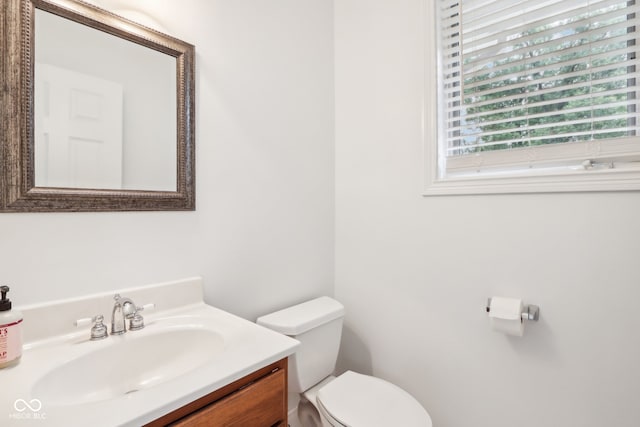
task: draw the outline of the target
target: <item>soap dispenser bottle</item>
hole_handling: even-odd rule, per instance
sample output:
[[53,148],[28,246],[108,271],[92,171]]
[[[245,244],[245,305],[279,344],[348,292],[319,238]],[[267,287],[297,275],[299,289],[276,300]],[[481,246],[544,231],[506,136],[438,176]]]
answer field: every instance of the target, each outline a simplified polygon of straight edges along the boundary
[[22,313],[16,310],[11,310],[12,306],[11,302],[6,295],[10,289],[8,286],[0,286],[1,299],[0,300],[0,368],[8,367],[18,363],[22,354],[22,322],[23,320]]

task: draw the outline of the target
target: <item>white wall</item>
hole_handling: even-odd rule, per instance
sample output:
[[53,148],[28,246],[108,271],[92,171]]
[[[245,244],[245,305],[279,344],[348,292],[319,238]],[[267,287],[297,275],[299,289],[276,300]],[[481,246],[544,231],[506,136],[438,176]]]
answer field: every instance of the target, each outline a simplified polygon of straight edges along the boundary
[[197,210],[193,212],[73,213],[0,214],[0,283],[11,285],[14,304],[19,305],[176,279],[198,274],[204,276],[207,302],[249,318],[303,299],[332,292],[333,275],[333,5],[323,0],[215,0],[143,0],[123,2],[104,0],[100,5],[142,9],[174,35],[196,45],[197,76]]
[[[340,369],[358,369],[392,380],[414,394],[429,411],[436,427],[572,427],[638,427],[640,416],[640,350],[638,304],[640,300],[640,220],[640,199],[636,193],[421,197],[424,170],[421,135],[423,45],[420,0],[341,0],[335,2],[336,105],[336,297],[346,304],[347,315]],[[494,295],[520,297],[541,307],[541,320],[527,328],[524,338],[507,337],[490,330],[484,307],[487,297]],[[425,106],[432,108],[434,99],[428,99]]]

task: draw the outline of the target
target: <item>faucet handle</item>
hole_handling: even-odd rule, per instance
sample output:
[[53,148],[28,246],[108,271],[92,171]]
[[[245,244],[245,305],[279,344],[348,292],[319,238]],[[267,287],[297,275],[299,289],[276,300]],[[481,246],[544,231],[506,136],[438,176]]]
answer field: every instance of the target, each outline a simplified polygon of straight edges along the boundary
[[134,302],[129,298],[123,297],[119,294],[115,294],[113,298],[114,298],[116,306],[120,306],[124,315],[125,319],[132,319],[135,315],[138,309]]
[[143,316],[139,312],[141,311],[155,309],[155,303],[150,303],[142,306],[137,306],[136,311],[134,315],[130,320],[129,326],[129,330],[133,331],[138,330],[144,328],[144,320]]
[[103,323],[104,319],[102,315],[95,316],[95,323],[91,330],[91,340],[98,340],[106,338],[108,335],[107,327]]
[[83,327],[91,325],[94,321],[95,322],[97,315],[96,317],[86,318],[77,319],[74,323],[75,326],[78,327]]
[[151,303],[141,306],[137,307],[137,311],[150,310],[156,309],[154,308],[156,307],[155,303]]
[[107,327],[103,323],[104,319],[103,315],[97,315],[91,318],[84,318],[78,319],[74,322],[76,327],[83,327],[91,325],[95,322],[91,329],[91,340],[98,340],[108,337]]

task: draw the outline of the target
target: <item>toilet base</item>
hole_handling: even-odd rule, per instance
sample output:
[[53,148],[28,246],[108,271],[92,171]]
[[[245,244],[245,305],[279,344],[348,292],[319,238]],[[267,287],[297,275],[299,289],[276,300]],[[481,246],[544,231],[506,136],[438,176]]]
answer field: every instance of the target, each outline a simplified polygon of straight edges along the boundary
[[321,418],[319,413],[315,406],[305,398],[302,398],[298,404],[297,413],[298,420],[300,424],[300,427],[321,427],[323,426]]
[[329,376],[319,383],[310,389],[306,391],[300,396],[300,400],[297,406],[298,408],[297,413],[300,424],[301,427],[332,427],[320,414],[316,400],[318,391],[323,387],[335,379],[337,377]]

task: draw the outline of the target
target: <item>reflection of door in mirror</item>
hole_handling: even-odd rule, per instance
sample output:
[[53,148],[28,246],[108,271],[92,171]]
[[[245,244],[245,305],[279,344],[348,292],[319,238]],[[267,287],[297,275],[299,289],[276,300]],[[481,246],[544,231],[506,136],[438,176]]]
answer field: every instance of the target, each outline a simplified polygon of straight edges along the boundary
[[40,96],[35,97],[35,184],[39,187],[63,187],[105,189],[122,188],[122,85],[92,76],[47,64],[36,63],[35,72],[35,90]]

